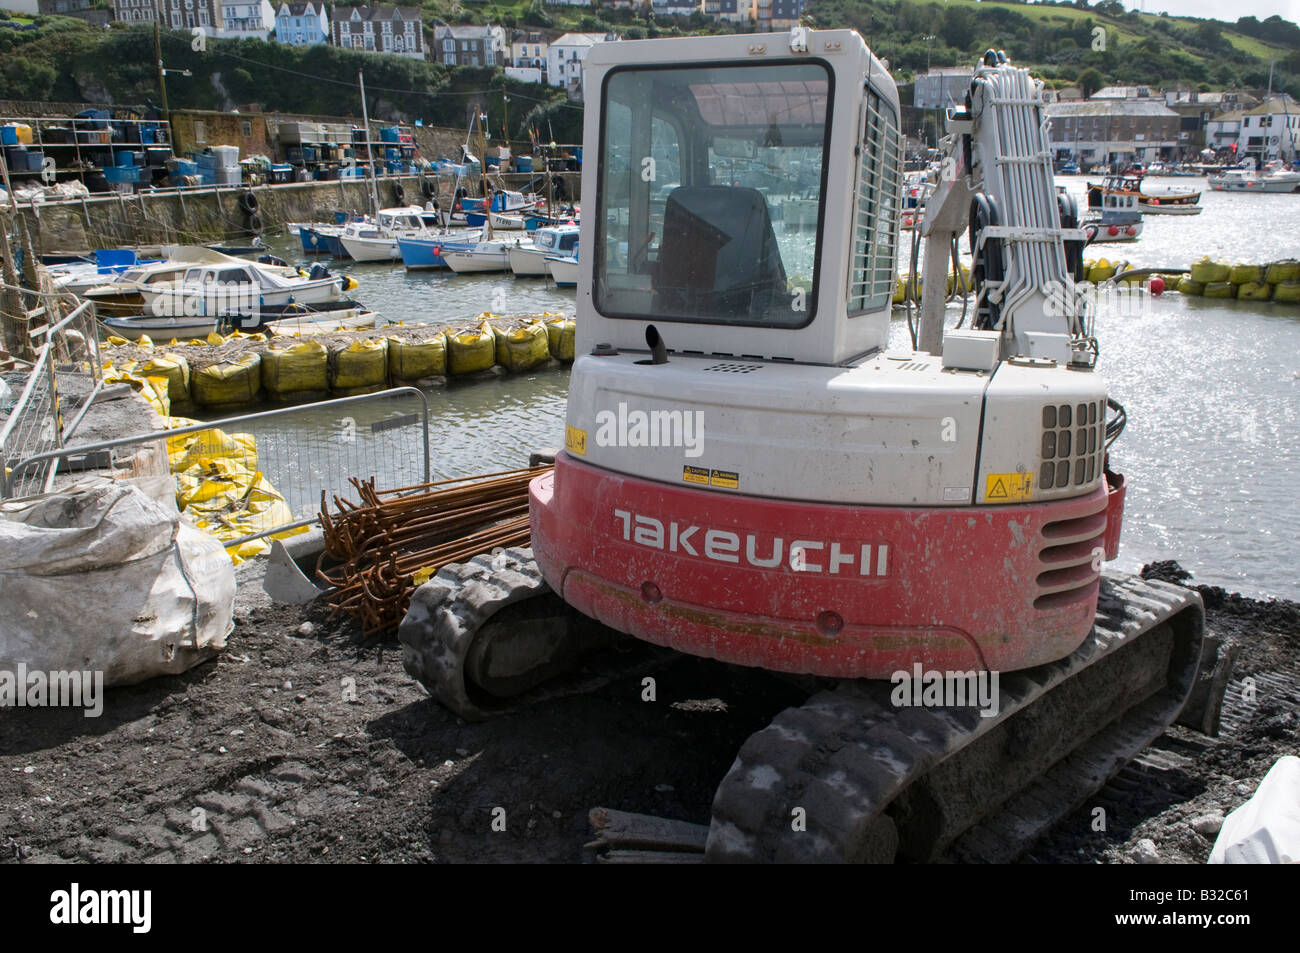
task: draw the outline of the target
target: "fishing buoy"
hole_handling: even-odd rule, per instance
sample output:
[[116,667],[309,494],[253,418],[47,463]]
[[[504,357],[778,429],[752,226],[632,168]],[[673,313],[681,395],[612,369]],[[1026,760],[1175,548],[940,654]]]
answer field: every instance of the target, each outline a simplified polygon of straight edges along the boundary
[[1134,236],[1136,233],[1136,228],[1133,226],[1128,226],[1126,229],[1126,233],[1130,236]]
[[1163,278],[1157,275],[1150,280],[1149,287],[1150,293],[1155,296],[1161,296],[1165,289],[1165,282]]
[[1119,234],[1119,229],[1117,225],[1112,225],[1108,227],[1108,234],[1113,237]]

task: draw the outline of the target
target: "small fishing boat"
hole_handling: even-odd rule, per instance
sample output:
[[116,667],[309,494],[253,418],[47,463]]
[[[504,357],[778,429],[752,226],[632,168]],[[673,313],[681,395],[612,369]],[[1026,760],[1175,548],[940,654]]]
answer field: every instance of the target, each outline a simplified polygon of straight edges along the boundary
[[1211,175],[1208,180],[1211,189],[1218,191],[1232,191],[1279,194],[1300,192],[1300,172],[1288,171],[1281,162],[1275,160],[1267,165],[1262,172],[1251,169],[1228,169],[1217,175]]
[[1107,191],[1102,194],[1100,209],[1090,207],[1089,215],[1082,224],[1090,243],[1115,243],[1137,241],[1143,229],[1143,218],[1139,203],[1139,193],[1130,191]]
[[501,272],[510,270],[508,250],[513,241],[501,239],[491,239],[479,242],[467,247],[443,246],[441,256],[448,268],[457,273]]
[[[176,246],[167,248],[165,260],[155,263],[143,263],[127,269],[115,277],[87,289],[79,294],[82,299],[94,302],[98,313],[129,316],[139,313],[144,306],[143,289],[153,286],[163,286],[175,281],[189,268],[203,264],[240,266],[250,264],[245,260],[217,252],[202,246]],[[285,269],[284,274],[297,274],[295,269]]]
[[314,255],[328,255],[338,258],[351,258],[339,239],[345,226],[324,224],[299,224],[296,226],[304,253]]
[[544,277],[550,274],[546,260],[551,257],[576,257],[580,229],[576,224],[538,228],[534,234],[532,242],[523,242],[509,246],[508,251],[510,267],[515,275],[521,277],[531,276]]
[[1135,196],[1139,210],[1145,213],[1179,215],[1194,215],[1200,212],[1199,201],[1202,193],[1198,190],[1169,190],[1159,193],[1149,193],[1142,190],[1143,177],[1134,175],[1113,175],[1105,178],[1101,184],[1088,183],[1088,205],[1090,209],[1102,209],[1104,195]]
[[204,338],[217,329],[217,319],[213,317],[180,315],[176,316],[132,315],[102,318],[101,322],[110,334],[134,341],[146,334],[152,341],[163,343],[173,340],[182,341]]
[[471,248],[481,240],[481,232],[476,229],[436,232],[427,235],[398,237],[399,250],[403,263],[408,270],[420,270],[443,269],[448,267],[442,256],[443,248],[466,249]]
[[347,276],[332,275],[322,264],[314,265],[307,275],[232,258],[235,263],[205,264],[187,268],[181,277],[174,281],[143,286],[141,292],[146,311],[155,315],[221,316],[228,313],[255,314],[273,307],[294,304],[318,305],[339,300],[343,292],[356,287],[356,281]]
[[339,236],[339,241],[350,256],[358,262],[393,261],[402,259],[398,241],[400,237],[426,234],[428,230],[424,222],[422,209],[413,206],[379,210],[374,222],[353,222],[345,226]]
[[557,287],[576,287],[578,279],[578,272],[579,268],[578,259],[575,253],[575,257],[550,257],[546,259],[548,270]]

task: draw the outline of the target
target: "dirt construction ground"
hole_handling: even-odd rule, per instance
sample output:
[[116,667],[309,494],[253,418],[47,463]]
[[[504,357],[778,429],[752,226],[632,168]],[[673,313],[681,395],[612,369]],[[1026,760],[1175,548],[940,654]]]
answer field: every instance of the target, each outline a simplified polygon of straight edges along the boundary
[[[0,713],[0,857],[9,862],[140,861],[581,862],[589,836],[588,811],[600,806],[707,823],[712,793],[745,738],[804,695],[792,685],[761,672],[681,657],[656,670],[657,700],[643,702],[640,676],[619,679],[590,694],[556,699],[481,723],[465,723],[430,700],[405,672],[396,639],[363,642],[350,619],[329,619],[324,607],[271,605],[259,587],[256,564],[242,568],[235,626],[225,653],[185,674],[108,692],[103,716],[86,719],[79,710],[17,709]],[[1263,603],[1204,588],[1211,629],[1241,643],[1219,739],[1175,727],[1025,856],[1029,862],[1205,862],[1222,816],[1244,801],[1278,756],[1300,753],[1300,606],[1282,602]],[[1107,830],[1093,831],[1093,806],[1106,808]]]

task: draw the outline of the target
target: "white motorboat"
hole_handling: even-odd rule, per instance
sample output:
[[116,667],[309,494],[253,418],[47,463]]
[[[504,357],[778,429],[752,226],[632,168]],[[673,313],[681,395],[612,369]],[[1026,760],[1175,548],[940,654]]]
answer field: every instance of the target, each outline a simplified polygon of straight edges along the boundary
[[101,322],[110,334],[134,341],[146,334],[155,343],[165,343],[172,340],[183,341],[203,338],[217,329],[217,317],[189,316],[183,315],[173,316],[135,315],[107,317]]
[[446,265],[455,273],[498,272],[510,270],[509,247],[514,243],[508,240],[494,239],[480,242],[468,247],[443,247],[441,256]]
[[578,271],[579,267],[577,258],[559,257],[549,257],[546,261],[549,272],[557,287],[576,287],[578,279]]
[[358,262],[394,261],[402,259],[398,238],[419,236],[427,233],[422,209],[415,206],[381,209],[373,222],[353,222],[345,226],[339,235],[339,242],[351,257]]
[[212,316],[257,314],[264,311],[293,304],[320,305],[341,300],[343,291],[355,288],[355,281],[347,276],[332,275],[321,265],[316,265],[306,276],[239,260],[236,264],[224,263],[189,267],[178,281],[142,286],[141,293],[147,313],[159,316]]
[[547,257],[576,257],[578,239],[580,230],[578,226],[564,225],[538,228],[533,234],[533,241],[511,245],[508,251],[511,270],[517,277],[533,276],[544,277],[550,274],[546,264]]
[[173,246],[163,249],[167,259],[159,263],[141,264],[82,292],[79,297],[93,302],[101,313],[128,315],[138,314],[144,306],[143,290],[150,287],[170,285],[183,276],[188,269],[197,265],[228,265],[232,267],[254,264],[260,269],[270,269],[274,273],[290,276],[298,273],[295,268],[253,263],[201,246]]
[[1281,170],[1262,174],[1252,170],[1234,169],[1225,171],[1220,175],[1210,176],[1208,180],[1210,188],[1216,191],[1235,191],[1261,193],[1292,193],[1300,191],[1300,173]]

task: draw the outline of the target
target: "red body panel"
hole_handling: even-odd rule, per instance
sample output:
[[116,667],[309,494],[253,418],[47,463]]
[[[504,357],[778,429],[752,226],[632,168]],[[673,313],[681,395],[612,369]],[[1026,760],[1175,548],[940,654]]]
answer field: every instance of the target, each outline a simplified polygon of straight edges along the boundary
[[686,653],[775,670],[839,677],[886,678],[919,662],[928,670],[1016,670],[1064,657],[1082,642],[1094,621],[1109,497],[1103,487],[1084,497],[1050,503],[970,507],[866,507],[787,502],[646,481],[593,467],[561,452],[553,473],[532,481],[530,507],[534,553],[549,584],[572,606],[615,629]]

